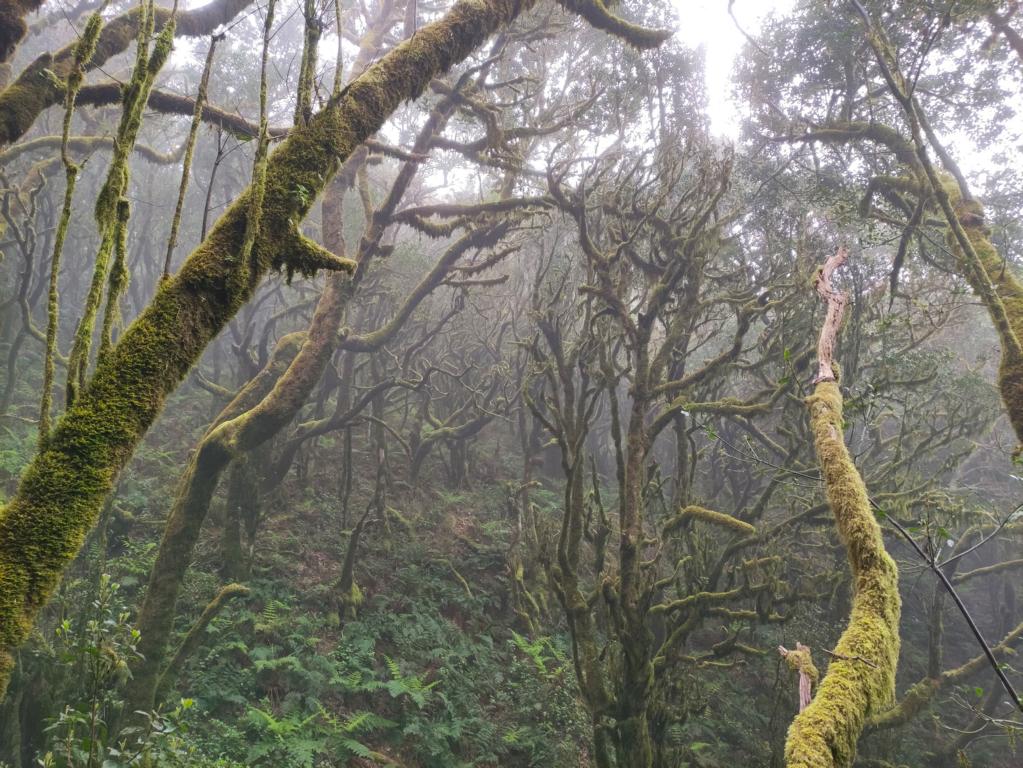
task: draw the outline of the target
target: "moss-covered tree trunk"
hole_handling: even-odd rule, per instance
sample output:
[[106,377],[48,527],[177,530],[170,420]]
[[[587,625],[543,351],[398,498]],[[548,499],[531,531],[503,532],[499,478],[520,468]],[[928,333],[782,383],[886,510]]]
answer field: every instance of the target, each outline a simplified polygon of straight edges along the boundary
[[654,680],[653,655],[653,635],[647,623],[650,595],[642,568],[643,542],[645,538],[643,492],[646,481],[645,461],[649,447],[646,418],[650,404],[646,380],[649,368],[645,344],[638,345],[636,366],[637,372],[632,393],[632,405],[627,432],[625,473],[621,506],[620,558],[621,570],[621,621],[622,669],[617,705],[618,713],[619,763],[623,768],[650,768],[653,763],[653,748],[648,721],[648,712]]
[[272,448],[272,442],[256,450],[255,455],[237,457],[231,464],[227,486],[222,527],[221,550],[222,555],[221,576],[224,581],[242,581],[248,578],[249,567],[247,547],[243,543],[243,538],[249,542],[248,531],[254,528],[254,523],[259,515],[263,491],[255,466],[265,467],[267,463],[267,448]]
[[142,657],[134,668],[125,695],[125,713],[151,710],[173,627],[177,597],[220,476],[232,458],[230,442],[219,439],[232,431],[223,428],[245,418],[277,386],[305,340],[305,333],[293,333],[281,339],[266,367],[248,383],[222,412],[196,450],[181,481],[179,490],[170,511],[156,559],[149,575],[149,585],[137,619],[137,626],[141,634],[138,649]]
[[900,604],[897,567],[884,548],[880,527],[872,512],[866,487],[844,443],[843,401],[832,356],[847,297],[833,290],[829,277],[845,261],[845,252],[841,249],[823,268],[818,277],[818,290],[829,306],[818,349],[819,369],[814,394],[807,399],[812,432],[827,496],[841,540],[846,548],[853,578],[853,597],[850,620],[836,647],[833,659],[811,704],[797,716],[790,727],[785,748],[786,768],[845,768],[852,765],[856,752],[856,745],[868,716],[885,708],[894,696],[895,673],[899,651]]
[[403,101],[419,96],[432,78],[467,57],[496,30],[533,6],[535,0],[461,0],[442,19],[426,26],[367,69],[306,124],[295,129],[270,158],[259,230],[263,235],[248,259],[240,259],[250,205],[247,191],[225,213],[202,244],[188,258],[178,274],[164,283],[148,306],[103,361],[79,398],[61,419],[51,439],[26,470],[15,496],[0,514],[0,692],[4,691],[13,663],[12,651],[21,643],[95,519],[113,481],[173,390],[214,336],[250,297],[257,283],[274,267],[308,274],[322,268],[346,269],[350,266],[302,239],[297,226],[314,202],[302,189],[318,195],[337,169],[362,141],[371,136]]
[[[956,193],[953,198],[957,218],[1002,306],[1002,310],[1016,342],[1023,339],[1023,287],[1012,268],[998,252],[990,240],[990,234],[985,225],[983,208],[978,201],[962,201]],[[995,329],[1001,337],[1002,350],[998,374],[998,384],[1002,399],[1019,444],[1023,446],[1023,357],[1018,343],[1011,343],[995,321]],[[992,316],[992,321],[996,319],[975,274],[964,266],[963,273]],[[947,242],[961,262],[965,260],[962,250],[950,232]]]

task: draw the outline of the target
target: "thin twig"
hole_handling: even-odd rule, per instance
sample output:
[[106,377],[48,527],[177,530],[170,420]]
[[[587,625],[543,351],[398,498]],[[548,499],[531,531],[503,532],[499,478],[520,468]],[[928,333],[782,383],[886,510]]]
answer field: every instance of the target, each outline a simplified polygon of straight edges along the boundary
[[950,557],[938,564],[938,568],[943,568],[948,565],[980,548],[998,534],[1011,520],[1015,515],[1023,509],[1023,504],[1020,504],[1011,511],[1002,521],[989,535],[984,537],[973,546],[956,555]]
[[830,656],[837,659],[847,661],[856,661],[861,662],[874,669],[879,669],[877,664],[857,655],[853,656],[844,655],[825,648],[823,651]]
[[914,549],[932,571],[936,574],[966,620],[975,638],[979,644],[1005,690],[1019,710],[1023,712],[1023,703],[995,657],[991,649],[958,593],[942,569],[932,557],[928,556],[906,529],[895,518],[888,514],[875,502],[871,500],[872,506],[883,514],[885,519],[891,523]]

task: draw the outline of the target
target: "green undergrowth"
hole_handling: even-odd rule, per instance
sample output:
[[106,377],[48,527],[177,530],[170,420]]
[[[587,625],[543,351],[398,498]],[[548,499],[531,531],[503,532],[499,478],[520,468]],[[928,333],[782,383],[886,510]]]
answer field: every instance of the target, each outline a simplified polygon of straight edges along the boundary
[[[356,620],[340,624],[333,592],[337,566],[326,551],[308,551],[310,540],[327,547],[341,538],[313,535],[302,503],[292,513],[266,522],[247,598],[230,603],[210,625],[205,643],[184,666],[176,689],[151,719],[158,736],[146,735],[156,765],[311,767],[320,766],[575,766],[589,739],[585,715],[577,702],[569,649],[563,636],[529,637],[510,629],[504,576],[495,564],[510,531],[502,518],[469,521],[465,514],[497,500],[501,487],[481,491],[453,492],[422,501],[422,508],[389,512],[386,520],[370,529],[356,575],[366,597]],[[56,766],[83,764],[62,757],[63,739],[72,729],[81,737],[83,719],[99,696],[104,724],[116,720],[120,691],[137,639],[130,621],[154,553],[152,545],[141,538],[148,518],[160,512],[139,510],[130,527],[136,536],[116,536],[110,547],[106,616],[96,617],[91,635],[73,619],[79,655],[111,660],[91,689],[72,688],[74,659],[59,664],[61,641],[58,634],[37,638],[31,668],[46,674],[53,691],[45,703],[45,730],[33,736],[43,745],[38,756]],[[176,632],[181,637],[218,587],[215,544],[219,532],[211,527],[185,585]],[[69,579],[53,608],[72,616],[93,590],[89,571],[99,549],[86,547],[77,575]],[[110,766],[136,764],[118,761],[118,744],[102,742]],[[319,565],[296,571],[297,561]],[[327,499],[315,498],[305,504],[323,506]],[[144,734],[131,732],[121,738],[138,740]],[[52,623],[40,633],[54,633]]]
[[[452,571],[451,557],[442,558],[407,535],[406,524],[417,530],[417,523],[393,515],[388,527],[374,530],[357,578],[367,596],[357,619],[342,625],[331,608],[332,589],[329,581],[286,586],[276,571],[300,537],[275,533],[280,549],[261,563],[250,602],[231,606],[214,624],[208,644],[190,666],[182,682],[205,716],[191,737],[201,747],[246,764],[285,766],[344,765],[357,758],[380,764],[410,764],[430,767],[487,765],[572,766],[586,735],[582,713],[574,699],[574,680],[562,639],[527,640],[493,624],[503,598],[481,587],[468,594]],[[470,557],[457,561],[475,587],[478,583]]]

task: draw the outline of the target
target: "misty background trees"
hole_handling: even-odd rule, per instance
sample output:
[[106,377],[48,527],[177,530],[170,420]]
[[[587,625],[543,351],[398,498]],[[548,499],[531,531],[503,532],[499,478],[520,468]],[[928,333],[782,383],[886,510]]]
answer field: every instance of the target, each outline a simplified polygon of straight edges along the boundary
[[[701,52],[670,36],[691,10],[652,2],[465,0],[459,3],[212,0],[208,3],[54,2],[0,8],[0,484],[0,763],[12,766],[618,766],[1016,766],[1022,680],[1013,650],[1022,642],[1019,445],[1023,437],[1023,286],[1019,283],[1021,23],[1012,2],[798,2],[751,30],[735,68],[736,140],[711,128]],[[809,646],[815,698],[799,717],[801,657],[796,645]],[[828,305],[845,312],[831,349]]]

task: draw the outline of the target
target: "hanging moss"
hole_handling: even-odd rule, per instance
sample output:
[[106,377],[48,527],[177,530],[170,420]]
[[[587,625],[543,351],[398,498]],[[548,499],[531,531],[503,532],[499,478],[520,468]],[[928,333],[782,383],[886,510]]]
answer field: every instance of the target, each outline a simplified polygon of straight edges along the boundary
[[885,550],[879,525],[872,513],[865,486],[850,456],[843,440],[842,396],[837,381],[824,381],[817,384],[814,394],[807,400],[814,439],[829,502],[840,537],[846,547],[853,577],[854,595],[849,623],[836,646],[835,655],[810,705],[796,717],[789,730],[785,751],[787,768],[842,768],[853,765],[857,741],[870,714],[883,710],[892,699],[900,643],[898,633],[901,606],[896,565]]

